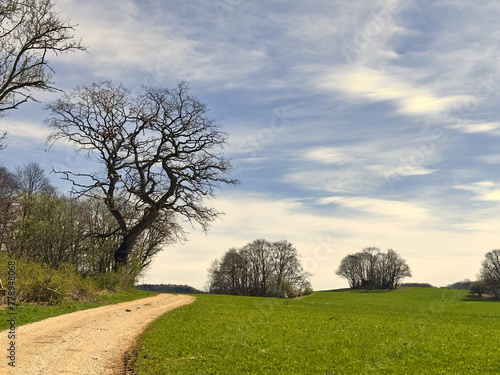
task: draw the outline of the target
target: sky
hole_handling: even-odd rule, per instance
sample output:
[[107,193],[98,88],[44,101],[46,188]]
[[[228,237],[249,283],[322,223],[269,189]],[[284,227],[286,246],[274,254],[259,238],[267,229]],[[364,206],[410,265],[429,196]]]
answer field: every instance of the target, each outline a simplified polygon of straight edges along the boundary
[[[342,258],[366,247],[392,248],[406,260],[414,276],[404,281],[444,286],[467,278],[475,280],[486,252],[499,248],[500,208],[500,35],[500,5],[499,1],[447,0],[315,0],[311,1],[281,0],[258,2],[238,0],[85,0],[53,0],[61,15],[77,25],[75,34],[89,50],[50,57],[56,86],[66,91],[95,81],[112,80],[138,92],[142,85],[173,88],[179,80],[189,82],[190,92],[209,107],[209,114],[230,137],[224,154],[232,160],[233,175],[241,184],[221,188],[207,204],[226,213],[205,233],[198,227],[188,227],[188,241],[167,246],[141,278],[144,283],[187,284],[200,289],[205,286],[209,264],[232,247],[240,247],[256,239],[287,240],[296,246],[315,291],[347,287],[348,283],[334,274]],[[60,93],[39,93],[34,96],[41,102],[23,105],[0,120],[0,129],[8,130],[7,148],[0,153],[0,163],[10,169],[36,160],[44,169],[81,168],[87,161],[63,144],[48,148],[44,141],[50,132],[43,120],[49,115],[44,106],[57,99]],[[70,188],[51,173],[50,180],[64,191]]]

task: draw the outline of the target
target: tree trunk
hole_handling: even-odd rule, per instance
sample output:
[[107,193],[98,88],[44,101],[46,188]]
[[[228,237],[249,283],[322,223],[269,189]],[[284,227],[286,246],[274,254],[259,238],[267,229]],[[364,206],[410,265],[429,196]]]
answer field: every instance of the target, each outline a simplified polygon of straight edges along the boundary
[[159,214],[159,211],[155,208],[151,208],[147,216],[143,217],[143,219],[126,234],[123,239],[120,245],[114,254],[114,271],[116,271],[122,266],[127,266],[129,257],[136,243],[139,236],[146,230],[150,227]]
[[137,240],[138,234],[134,236],[130,235],[125,236],[123,240],[118,248],[114,254],[114,271],[116,271],[122,266],[127,265],[129,256]]

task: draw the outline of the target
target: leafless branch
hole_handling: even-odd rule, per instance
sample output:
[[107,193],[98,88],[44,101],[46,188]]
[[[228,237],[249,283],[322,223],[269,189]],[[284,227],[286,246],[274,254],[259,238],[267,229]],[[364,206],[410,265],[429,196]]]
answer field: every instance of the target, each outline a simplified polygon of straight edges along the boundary
[[33,90],[39,90],[52,91],[56,90],[51,81],[54,72],[47,59],[48,53],[58,54],[63,52],[86,49],[81,42],[74,40],[73,32],[75,27],[53,10],[52,0],[27,0],[21,1],[7,0],[0,3],[0,113],[15,108],[30,100],[36,101],[31,92]]

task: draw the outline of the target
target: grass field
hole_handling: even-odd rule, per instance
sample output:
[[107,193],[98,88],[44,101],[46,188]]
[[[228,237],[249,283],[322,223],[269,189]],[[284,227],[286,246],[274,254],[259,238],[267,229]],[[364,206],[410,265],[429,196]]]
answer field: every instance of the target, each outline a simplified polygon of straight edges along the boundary
[[341,291],[319,292],[303,299],[289,300],[213,295],[199,295],[194,303],[168,313],[153,323],[140,338],[135,366],[138,374],[408,374],[500,374],[500,303],[466,300],[467,291],[442,289],[412,288],[385,293]]

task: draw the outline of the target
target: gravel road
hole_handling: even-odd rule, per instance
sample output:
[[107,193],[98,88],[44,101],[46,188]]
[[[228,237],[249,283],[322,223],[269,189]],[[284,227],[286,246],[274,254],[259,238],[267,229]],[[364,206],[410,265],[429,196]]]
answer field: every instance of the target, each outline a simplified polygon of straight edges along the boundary
[[126,358],[133,348],[138,335],[143,332],[147,325],[161,315],[168,311],[194,301],[194,297],[182,295],[161,294],[153,297],[81,311],[46,319],[41,321],[16,328],[15,353],[15,368],[8,366],[8,331],[0,332],[1,353],[5,353],[0,356],[0,374],[24,374],[28,375],[47,374],[77,374],[81,375],[126,374],[125,367]]

